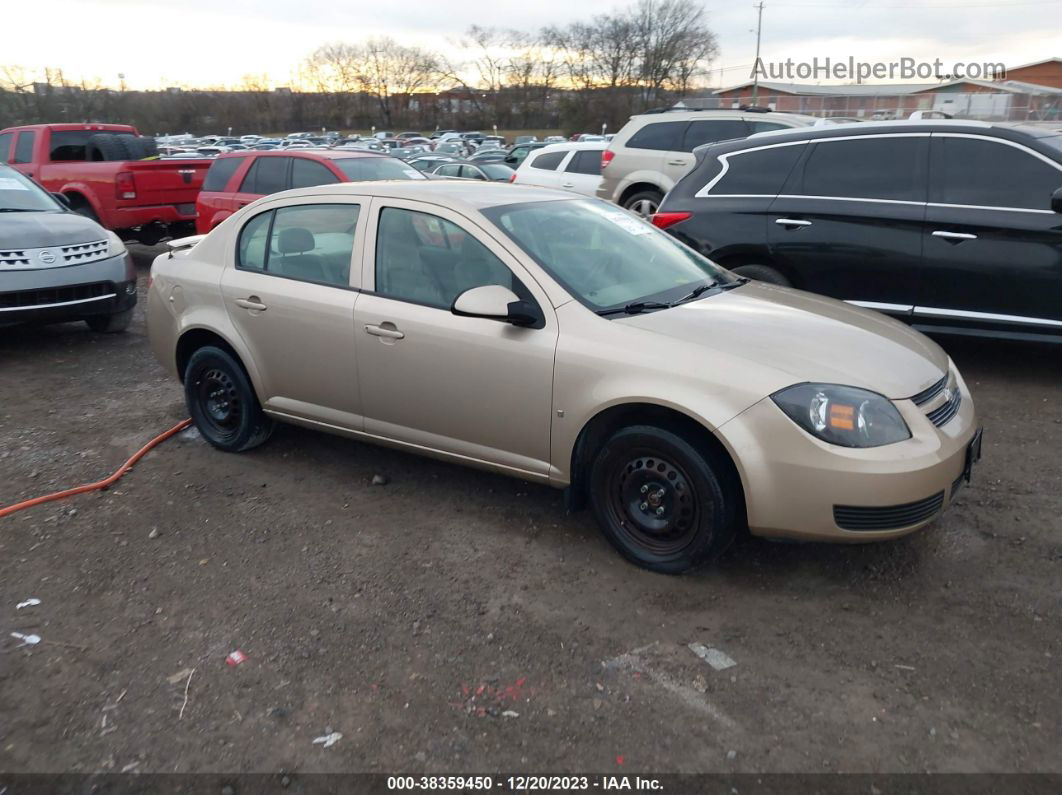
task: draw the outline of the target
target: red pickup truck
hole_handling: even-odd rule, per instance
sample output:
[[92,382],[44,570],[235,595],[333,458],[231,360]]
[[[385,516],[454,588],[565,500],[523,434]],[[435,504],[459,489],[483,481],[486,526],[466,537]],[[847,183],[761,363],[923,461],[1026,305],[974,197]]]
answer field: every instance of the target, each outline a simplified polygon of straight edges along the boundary
[[55,194],[63,196],[72,209],[91,218],[125,238],[153,245],[166,235],[179,236],[192,233],[196,216],[195,203],[210,160],[161,160],[152,157],[157,151],[153,139],[140,137],[135,126],[109,124],[47,124],[15,127],[0,130],[0,159]]

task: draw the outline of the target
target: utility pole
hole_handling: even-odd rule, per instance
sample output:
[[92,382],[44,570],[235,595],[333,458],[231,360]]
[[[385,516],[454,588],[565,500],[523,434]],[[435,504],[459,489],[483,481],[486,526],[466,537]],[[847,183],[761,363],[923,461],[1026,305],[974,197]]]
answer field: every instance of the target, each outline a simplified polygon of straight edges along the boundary
[[756,48],[754,65],[752,102],[753,107],[757,104],[760,54],[762,23],[762,16],[764,5],[763,0],[761,0],[756,7],[758,11],[758,17],[756,33]]

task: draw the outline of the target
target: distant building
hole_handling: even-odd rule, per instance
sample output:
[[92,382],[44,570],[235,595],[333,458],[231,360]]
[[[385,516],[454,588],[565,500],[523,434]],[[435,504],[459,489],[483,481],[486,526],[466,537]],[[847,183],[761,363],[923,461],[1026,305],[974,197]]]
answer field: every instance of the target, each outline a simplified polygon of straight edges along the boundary
[[1018,81],[1062,89],[1062,58],[1056,57],[1007,69],[1006,77],[1008,81]]
[[1056,120],[1062,117],[1062,58],[1053,58],[1007,69],[1006,80],[963,79],[937,83],[820,85],[751,80],[703,95],[687,98],[684,103],[692,107],[734,107],[753,104],[781,111],[828,117],[843,117],[877,119],[902,118],[917,110],[934,110],[965,117],[1000,120]]

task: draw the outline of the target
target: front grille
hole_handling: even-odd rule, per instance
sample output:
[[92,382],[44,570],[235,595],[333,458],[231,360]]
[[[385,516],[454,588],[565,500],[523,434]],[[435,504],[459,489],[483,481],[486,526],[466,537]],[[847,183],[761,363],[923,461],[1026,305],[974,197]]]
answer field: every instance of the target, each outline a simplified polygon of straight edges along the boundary
[[39,306],[53,304],[61,304],[95,298],[100,298],[115,294],[115,285],[109,281],[94,283],[53,288],[0,293],[0,310],[30,309]]
[[91,242],[60,246],[63,260],[67,264],[81,264],[87,262],[91,262],[106,258],[109,247],[108,240],[100,240]]
[[946,373],[940,380],[921,392],[909,398],[917,405],[923,405],[929,402],[941,392],[947,384],[950,373]]
[[27,250],[0,250],[0,267],[8,266],[9,267],[25,267],[29,265],[29,260]]
[[81,243],[15,250],[0,250],[0,269],[14,270],[55,268],[90,263],[106,259],[111,255],[108,240],[98,240]]
[[954,387],[949,400],[937,408],[927,413],[927,416],[934,425],[938,427],[942,426],[952,419],[958,411],[961,403],[961,391],[956,387]]
[[945,492],[941,491],[933,496],[914,502],[901,505],[878,507],[850,506],[834,506],[834,520],[839,528],[854,531],[875,531],[899,529],[917,524],[931,517],[942,509]]

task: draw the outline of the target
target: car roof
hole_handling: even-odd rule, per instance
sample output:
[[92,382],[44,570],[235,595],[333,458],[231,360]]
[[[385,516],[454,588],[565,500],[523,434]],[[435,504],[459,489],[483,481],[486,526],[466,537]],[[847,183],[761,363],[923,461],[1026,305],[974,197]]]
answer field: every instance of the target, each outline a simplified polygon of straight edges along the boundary
[[597,151],[603,150],[608,142],[603,140],[595,141],[555,143],[548,144],[540,149],[536,154],[540,156],[544,152],[567,151],[592,150]]
[[505,183],[464,180],[388,180],[344,183],[296,189],[269,195],[270,199],[283,198],[287,199],[300,197],[317,198],[324,195],[372,196],[425,202],[453,208],[459,211],[477,211],[490,207],[520,203],[579,199],[584,197],[570,192],[534,186]]
[[841,137],[909,133],[954,132],[979,133],[984,134],[992,132],[1009,139],[1020,139],[1024,137],[1046,137],[1059,134],[1040,128],[1017,124],[984,122],[976,120],[939,119],[935,120],[901,120],[860,122],[791,128],[756,133],[748,137],[706,144],[696,150],[709,149],[719,151],[752,148],[756,146],[795,141],[809,141]]
[[687,121],[697,119],[704,119],[723,118],[729,116],[751,120],[794,119],[813,125],[819,117],[789,112],[765,110],[751,110],[738,108],[680,109],[665,108],[632,115],[630,120],[659,121]]
[[233,152],[223,153],[216,159],[224,159],[234,157],[277,157],[290,156],[296,152],[303,156],[307,154],[314,158],[329,159],[346,159],[352,157],[388,157],[384,154],[365,150],[351,149],[329,150],[306,148],[285,148],[287,149],[263,150],[241,150]]

